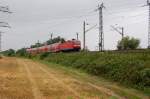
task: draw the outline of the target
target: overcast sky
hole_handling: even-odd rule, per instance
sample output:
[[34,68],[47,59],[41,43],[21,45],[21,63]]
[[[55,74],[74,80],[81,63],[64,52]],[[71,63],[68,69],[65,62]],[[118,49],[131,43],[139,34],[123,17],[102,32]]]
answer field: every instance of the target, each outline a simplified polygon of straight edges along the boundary
[[[76,32],[78,32],[80,37],[81,43],[83,36],[83,22],[84,20],[90,25],[86,27],[87,29],[96,24],[98,24],[98,12],[95,12],[95,10],[101,1],[97,0],[1,0],[0,5],[8,5],[13,13],[12,15],[1,13],[0,11],[0,21],[4,21],[9,22],[12,28],[10,29],[1,28],[1,32],[2,31],[6,32],[3,35],[2,42],[3,50],[10,49],[8,48],[18,49],[22,47],[27,47],[35,43],[39,40],[40,42],[44,42],[50,38],[50,33],[54,33],[54,37],[61,36],[68,40],[76,37]],[[118,26],[123,26],[125,29],[125,35],[132,36],[141,39],[141,47],[147,47],[148,23],[148,7],[140,7],[146,4],[146,0],[104,0],[104,4],[106,8],[104,11],[104,25],[105,45],[105,49],[116,49],[117,41],[121,39],[121,36],[116,32],[111,29],[110,25],[118,24]],[[98,45],[98,29],[96,28],[86,34],[86,44],[90,50],[95,50]]]

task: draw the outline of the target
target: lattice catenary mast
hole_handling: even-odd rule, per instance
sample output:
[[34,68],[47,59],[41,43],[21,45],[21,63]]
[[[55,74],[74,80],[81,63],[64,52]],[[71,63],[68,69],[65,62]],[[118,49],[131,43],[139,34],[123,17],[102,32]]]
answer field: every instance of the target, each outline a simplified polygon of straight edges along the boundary
[[98,5],[99,17],[99,51],[103,51],[104,49],[104,39],[103,26],[103,8],[105,8],[103,3],[100,5]]
[[[10,12],[9,8],[6,6],[7,7],[1,6],[0,7],[0,12],[9,13],[13,13],[11,12]],[[0,31],[0,53],[2,50],[2,33],[4,33]],[[1,27],[6,27],[10,28],[9,24],[4,22],[0,22],[0,24],[3,24],[1,25],[0,26]]]
[[149,23],[148,28],[148,47],[150,50],[150,1],[148,0],[147,0],[147,4],[149,7],[149,16],[148,23],[149,21],[148,25]]

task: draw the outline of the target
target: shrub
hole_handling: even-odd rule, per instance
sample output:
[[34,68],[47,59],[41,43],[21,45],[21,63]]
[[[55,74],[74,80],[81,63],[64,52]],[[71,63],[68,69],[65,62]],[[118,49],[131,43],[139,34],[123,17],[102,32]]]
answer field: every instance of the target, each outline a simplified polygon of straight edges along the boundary
[[109,52],[99,53],[95,52],[91,53],[92,52],[82,53],[62,53],[46,55],[47,56],[43,55],[44,59],[45,60],[59,64],[61,64],[64,66],[68,66],[73,68],[80,69],[84,71],[93,75],[101,76],[121,83],[129,86],[134,87],[141,89],[148,88],[150,87],[150,53],[149,51],[137,52],[132,52],[128,51],[126,52]]
[[119,41],[117,46],[118,50],[124,50],[133,49],[131,50],[136,49],[139,47],[140,41],[140,40],[135,38],[131,38],[127,36],[128,37],[124,37],[121,41]]
[[24,48],[17,50],[16,53],[18,56],[26,56],[27,54],[26,49]]
[[1,52],[2,54],[6,56],[11,56],[9,57],[14,56],[15,56],[15,50],[11,49]]
[[48,56],[50,54],[48,52],[40,54],[40,59],[42,60]]
[[147,68],[143,69],[141,72],[140,70],[140,74],[141,82],[143,82],[143,85],[148,87],[149,85],[150,87],[150,68]]

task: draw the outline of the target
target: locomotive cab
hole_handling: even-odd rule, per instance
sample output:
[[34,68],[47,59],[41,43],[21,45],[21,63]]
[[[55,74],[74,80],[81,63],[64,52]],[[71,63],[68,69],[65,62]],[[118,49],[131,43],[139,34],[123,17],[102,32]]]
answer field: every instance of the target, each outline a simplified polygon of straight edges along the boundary
[[81,48],[81,42],[79,40],[73,39],[72,40],[72,41],[74,49],[75,50],[79,51]]

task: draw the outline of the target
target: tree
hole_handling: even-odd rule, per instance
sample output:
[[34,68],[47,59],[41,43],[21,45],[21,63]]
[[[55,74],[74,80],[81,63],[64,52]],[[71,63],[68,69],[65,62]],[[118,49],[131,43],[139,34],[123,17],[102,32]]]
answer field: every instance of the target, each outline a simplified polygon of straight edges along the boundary
[[128,35],[127,37],[125,37],[120,41],[119,41],[117,46],[118,50],[128,50],[132,49],[133,50],[138,48],[140,43],[140,40],[132,37],[131,39]]
[[44,44],[42,44],[38,42],[36,43],[35,44],[30,46],[32,48],[40,47]]
[[15,50],[11,49],[4,51],[1,53],[6,56],[15,56]]
[[20,56],[25,56],[27,53],[25,48],[23,48],[18,50],[17,50],[16,54]]
[[49,45],[55,43],[61,42],[65,42],[65,39],[60,37],[61,36],[59,36],[55,38],[51,40],[51,39],[47,41],[48,46]]
[[65,42],[65,39],[60,37],[59,35],[58,37],[51,39],[53,40],[50,39],[48,40],[44,43],[40,43],[38,42],[33,45],[30,46],[30,48],[35,48],[43,46],[46,44],[48,45],[60,42],[63,43],[61,42]]

